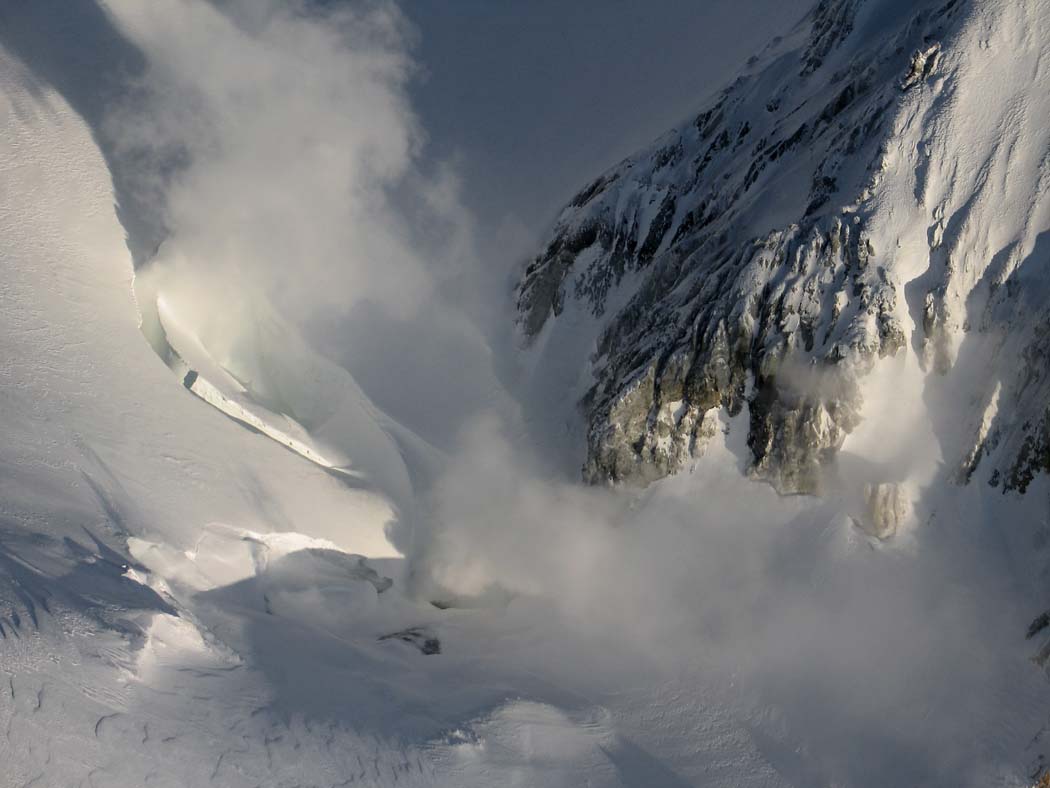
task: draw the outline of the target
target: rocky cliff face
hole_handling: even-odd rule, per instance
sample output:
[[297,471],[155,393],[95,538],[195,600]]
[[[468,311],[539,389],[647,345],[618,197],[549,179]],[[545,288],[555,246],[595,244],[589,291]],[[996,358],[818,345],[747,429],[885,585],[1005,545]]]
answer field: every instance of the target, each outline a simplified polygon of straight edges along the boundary
[[[645,483],[675,471],[703,450],[719,407],[734,415],[747,407],[753,472],[784,493],[820,493],[825,467],[863,416],[863,379],[878,363],[913,352],[930,375],[948,375],[964,346],[982,347],[967,363],[1026,359],[1028,382],[1016,381],[1017,363],[968,386],[968,420],[959,463],[966,478],[1004,441],[1011,443],[1000,478],[1020,489],[1037,470],[1050,469],[1050,428],[1041,403],[1050,332],[1018,304],[1018,275],[1039,266],[1036,240],[1050,222],[1042,201],[1049,173],[1047,135],[1036,119],[1047,108],[1044,48],[1049,24],[1040,4],[973,0],[822,0],[794,33],[772,44],[701,113],[581,189],[557,219],[550,242],[525,270],[518,292],[519,324],[528,342],[555,341],[566,305],[587,310],[602,327],[588,364],[594,381],[580,403],[587,425],[586,479]],[[966,344],[971,334],[1009,338],[1006,354],[984,342]],[[1011,406],[989,415],[989,402],[1005,391]]]

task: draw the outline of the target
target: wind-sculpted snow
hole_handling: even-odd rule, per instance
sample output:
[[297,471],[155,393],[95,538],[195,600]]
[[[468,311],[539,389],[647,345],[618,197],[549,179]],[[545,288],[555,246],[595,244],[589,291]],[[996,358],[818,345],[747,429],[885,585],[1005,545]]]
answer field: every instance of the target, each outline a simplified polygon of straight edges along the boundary
[[[1032,324],[1031,310],[1005,318],[1022,303],[1009,279],[1021,268],[1039,266],[1036,237],[1049,226],[1043,207],[1046,136],[1033,119],[1045,116],[1046,11],[1040,5],[952,0],[919,3],[825,1],[793,35],[771,46],[701,114],[585,187],[561,214],[547,248],[527,268],[518,293],[522,330],[536,345],[558,344],[560,315],[574,300],[594,314],[600,329],[590,360],[595,381],[580,402],[588,424],[586,478],[648,482],[682,467],[704,450],[712,408],[748,409],[753,470],[783,492],[820,492],[824,469],[863,416],[862,379],[874,365],[903,352],[917,353],[928,371],[946,374],[969,333],[1010,334],[1004,357],[1020,362],[1019,324]],[[1019,485],[1044,463],[1041,405],[1003,409],[989,433],[994,444],[1006,417],[1023,433],[1005,452],[1010,487]],[[1038,358],[1037,339],[1025,353]],[[619,287],[616,309],[607,304]]]

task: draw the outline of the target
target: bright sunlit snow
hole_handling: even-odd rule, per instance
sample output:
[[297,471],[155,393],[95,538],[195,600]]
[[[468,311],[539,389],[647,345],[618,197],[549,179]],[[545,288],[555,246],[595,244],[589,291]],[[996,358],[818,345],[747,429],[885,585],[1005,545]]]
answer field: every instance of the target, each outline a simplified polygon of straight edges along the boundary
[[[731,112],[767,119],[707,143],[699,118],[606,173],[565,171],[584,192],[546,195],[545,216],[587,240],[554,261],[569,271],[542,326],[527,337],[518,286],[547,247],[533,235],[539,177],[518,185],[503,173],[536,166],[532,152],[479,176],[487,157],[546,131],[544,111],[507,113],[517,134],[472,155],[469,138],[487,124],[464,117],[463,141],[450,140],[448,115],[432,114],[450,80],[422,40],[455,27],[466,5],[442,16],[392,2],[240,0],[0,0],[0,786],[625,786],[1032,786],[1050,769],[1048,653],[1038,616],[1050,605],[1050,459],[1045,459],[1050,141],[1050,5],[1044,0],[839,0],[694,4],[699,49],[724,72],[653,92],[667,107],[632,109],[639,85],[624,83],[619,120],[594,112],[587,91],[617,91],[601,67],[557,75],[559,118],[578,100],[580,139],[601,126],[602,144],[665,132],[666,113],[705,111],[739,70]],[[843,363],[858,379],[857,422],[823,457],[821,494],[780,495],[755,469],[752,414],[760,405],[751,368],[741,409],[672,397],[649,415],[623,410],[666,454],[695,415],[685,462],[645,484],[582,481],[594,428],[586,409],[610,364],[646,357],[667,329],[644,304],[690,303],[673,266],[690,264],[667,230],[696,220],[667,200],[702,187],[713,209],[755,155],[771,169],[739,202],[740,227],[799,235],[811,191],[824,189],[823,218],[863,224],[872,257],[827,310],[792,302],[777,330],[832,332],[845,314],[853,344]],[[810,294],[834,281],[837,257],[818,271],[804,249],[788,260],[757,239],[750,269],[737,281],[714,269],[703,284],[765,321],[768,293],[802,271]],[[812,179],[822,141],[776,147],[798,113],[862,103],[874,138],[846,143],[833,186]],[[580,14],[539,3],[519,42],[560,48],[550,63],[571,63]],[[592,3],[586,40],[621,40],[639,9],[677,19],[672,4]],[[662,50],[663,26],[650,22],[634,45],[665,65],[629,69],[641,85],[693,56],[690,49]],[[647,239],[664,222],[656,271],[623,263],[629,243],[597,229],[604,221]],[[819,398],[830,385],[809,362],[785,360],[774,374]],[[893,352],[860,353],[891,318],[906,338]],[[473,84],[535,98],[540,88],[477,71]],[[836,414],[819,410],[797,433],[823,441]],[[941,34],[913,52],[887,48],[928,28]],[[567,141],[550,166],[589,165]],[[871,45],[904,65],[866,68]],[[872,282],[897,296],[874,304],[861,289]],[[640,365],[625,392],[655,386]],[[583,281],[601,282],[601,308],[587,300]],[[617,318],[650,331],[609,334]],[[825,113],[820,122],[848,139],[846,124]],[[675,140],[693,140],[702,153],[690,161]],[[445,135],[432,153],[427,118]],[[1011,462],[1021,485],[999,479]]]

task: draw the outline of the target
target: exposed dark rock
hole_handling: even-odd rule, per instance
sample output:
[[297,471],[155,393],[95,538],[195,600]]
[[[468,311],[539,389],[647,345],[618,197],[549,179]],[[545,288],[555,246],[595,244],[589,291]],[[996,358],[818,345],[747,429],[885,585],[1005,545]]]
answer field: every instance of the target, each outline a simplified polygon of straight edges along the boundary
[[1027,630],[1025,638],[1030,640],[1049,626],[1050,626],[1050,610],[1043,612],[1032,621]]
[[[822,469],[858,422],[860,403],[857,381],[880,358],[894,355],[907,345],[898,315],[898,294],[865,232],[864,219],[881,183],[885,120],[902,100],[900,86],[918,63],[909,53],[926,52],[918,70],[923,79],[937,68],[938,41],[954,12],[920,8],[887,38],[840,50],[864,0],[824,0],[812,14],[810,39],[797,53],[800,70],[785,69],[781,54],[736,81],[690,123],[665,135],[654,147],[629,158],[585,188],[560,215],[546,249],[526,269],[518,291],[519,324],[527,339],[533,337],[573,299],[604,320],[591,363],[595,382],[580,403],[588,424],[588,455],[583,474],[588,480],[645,483],[673,472],[702,451],[714,428],[713,409],[724,408],[732,415],[748,405],[753,471],[785,493],[820,492]],[[759,202],[770,199],[794,207],[791,221],[761,229]],[[608,299],[629,272],[641,274],[627,302],[615,314],[605,315]],[[753,146],[740,146],[744,137],[758,140]]]
[[441,644],[439,639],[431,634],[423,627],[411,627],[404,630],[381,636],[377,640],[382,641],[395,640],[406,643],[416,648],[424,655],[437,655],[441,653]]

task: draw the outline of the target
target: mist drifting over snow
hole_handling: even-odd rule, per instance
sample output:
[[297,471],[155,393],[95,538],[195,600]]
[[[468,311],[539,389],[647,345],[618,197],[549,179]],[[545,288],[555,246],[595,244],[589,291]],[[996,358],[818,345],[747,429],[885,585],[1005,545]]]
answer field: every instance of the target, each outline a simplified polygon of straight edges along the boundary
[[[167,197],[169,236],[161,248],[161,262],[187,272],[183,277],[221,301],[244,286],[259,288],[299,321],[321,308],[349,310],[364,301],[379,301],[388,309],[409,313],[431,294],[440,251],[428,266],[411,245],[406,222],[391,206],[391,188],[410,179],[421,136],[402,92],[412,66],[404,51],[405,24],[393,7],[292,13],[282,6],[220,9],[201,3],[166,3],[114,5],[131,35],[152,55],[146,81],[151,99],[147,112],[123,119],[129,148],[179,152],[187,164],[175,176]],[[438,205],[440,184],[418,182],[415,197]]]
[[[158,295],[224,367],[257,375],[245,384],[258,393],[286,392],[280,363],[267,364],[268,332],[275,324],[360,384],[382,429],[398,424],[431,453],[425,473],[410,466],[396,500],[414,533],[398,542],[412,568],[417,596],[472,608],[511,608],[510,618],[573,643],[538,649],[530,669],[556,685],[606,689],[668,676],[727,706],[790,771],[784,779],[797,785],[894,784],[895,780],[979,785],[996,776],[967,736],[1009,725],[1014,709],[999,702],[1042,687],[1015,641],[1032,615],[1020,606],[1007,555],[968,506],[979,499],[968,490],[935,491],[945,461],[928,424],[921,372],[911,360],[865,389],[865,425],[848,442],[825,498],[782,497],[746,476],[746,416],[720,415],[714,444],[692,469],[642,490],[584,486],[550,448],[576,429],[574,393],[559,380],[536,382],[513,328],[511,280],[520,260],[492,258],[493,237],[468,208],[456,162],[435,162],[427,153],[427,131],[409,100],[420,74],[417,30],[395,3],[204,2],[200,0],[107,0],[103,8],[147,59],[128,86],[136,101],[113,104],[106,120],[119,154],[150,164],[163,197],[164,240],[135,274],[140,307]],[[882,544],[858,530],[861,489],[876,461],[902,469],[914,492],[912,524],[892,545]],[[380,462],[341,446],[372,481]],[[288,418],[299,418],[312,404],[302,398],[280,402]],[[904,427],[892,418],[905,390],[909,417]],[[799,387],[827,386],[801,370]]]

